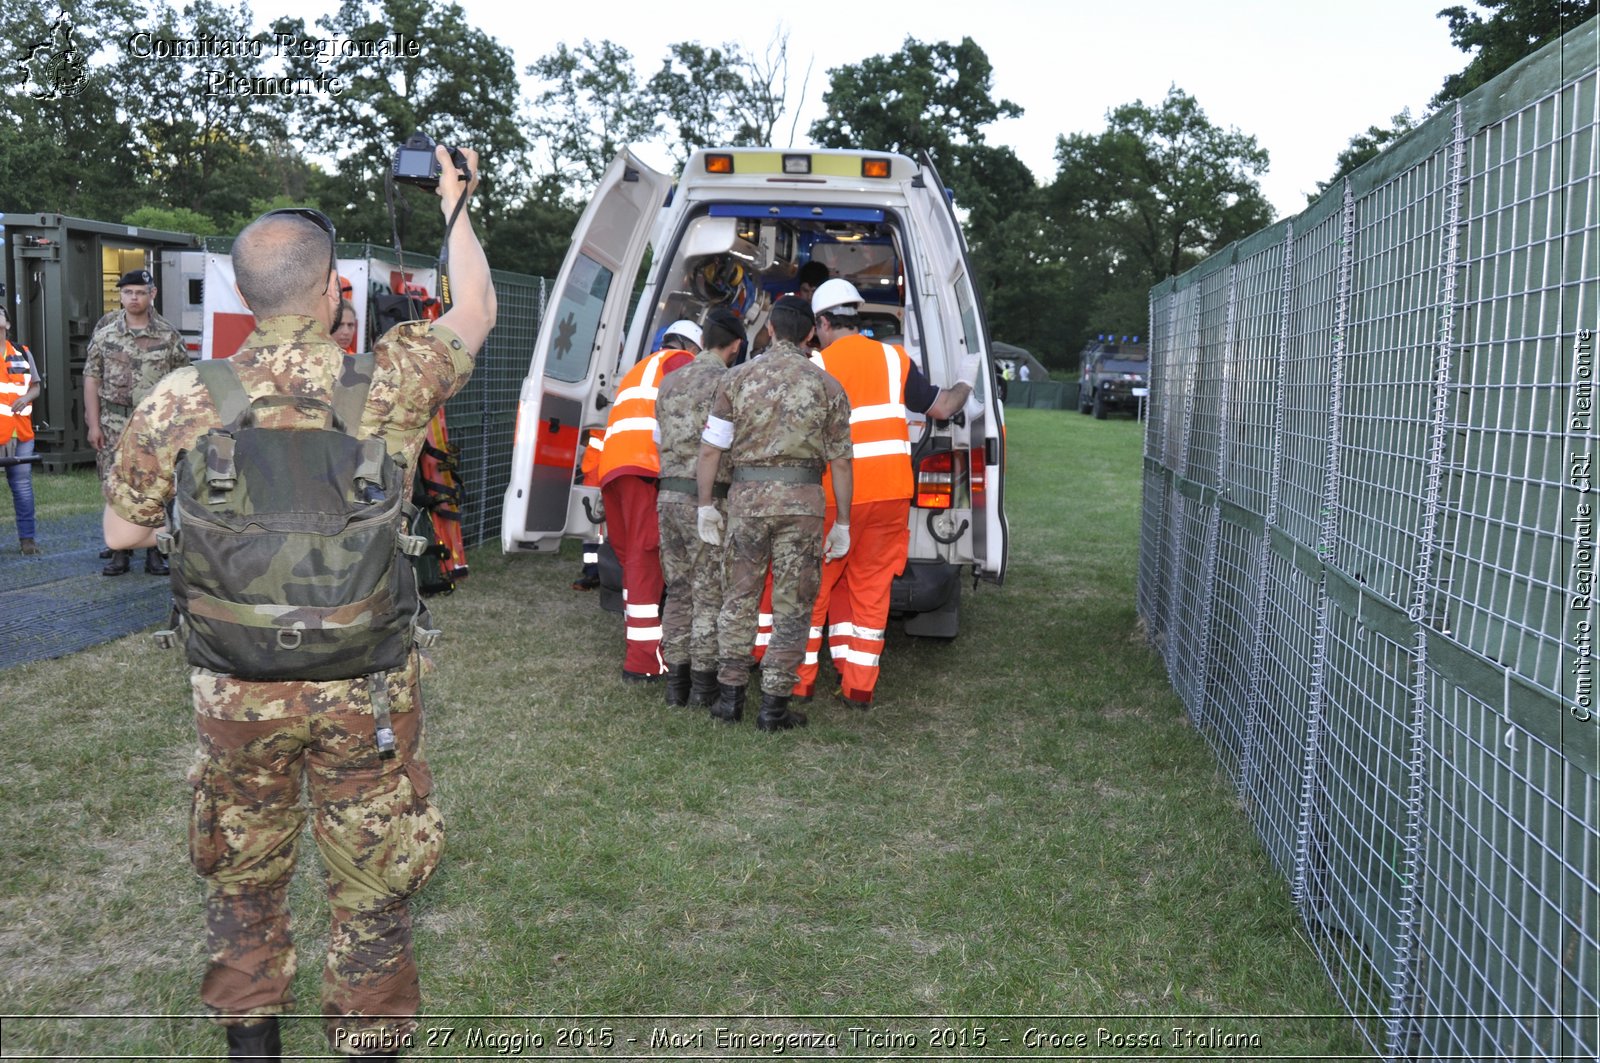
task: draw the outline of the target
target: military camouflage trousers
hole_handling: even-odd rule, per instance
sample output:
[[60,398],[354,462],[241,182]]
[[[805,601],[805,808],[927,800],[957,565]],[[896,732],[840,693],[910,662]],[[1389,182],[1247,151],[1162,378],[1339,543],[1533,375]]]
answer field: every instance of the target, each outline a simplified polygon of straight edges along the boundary
[[263,721],[228,721],[196,716],[201,749],[190,779],[194,789],[190,836],[191,861],[206,883],[206,931],[209,963],[202,985],[202,1003],[224,1025],[289,1011],[296,963],[287,899],[300,833],[308,812],[301,800],[303,782],[308,792],[313,835],[325,869],[332,924],[321,989],[321,1004],[330,1045],[342,1055],[369,1051],[414,1029],[420,998],[407,899],[423,885],[437,864],[443,848],[443,820],[428,800],[432,778],[420,752],[422,713],[395,713],[396,757],[379,757],[370,711],[339,711]]
[[761,692],[785,697],[792,693],[806,648],[812,607],[821,582],[823,522],[822,516],[787,515],[754,517],[729,515],[726,534],[724,599],[718,622],[719,682],[743,686],[748,680],[759,609],[769,564],[773,582],[773,630],[762,664]]
[[657,497],[660,528],[660,557],[667,596],[662,611],[662,658],[669,666],[689,662],[696,671],[715,669],[718,657],[717,618],[723,602],[723,548],[711,546],[700,540],[697,526],[698,506],[685,495],[664,491]]
[[103,444],[102,448],[96,451],[96,462],[98,474],[103,482],[114,455],[116,447],[122,436],[130,419],[132,407],[101,401],[99,421]]

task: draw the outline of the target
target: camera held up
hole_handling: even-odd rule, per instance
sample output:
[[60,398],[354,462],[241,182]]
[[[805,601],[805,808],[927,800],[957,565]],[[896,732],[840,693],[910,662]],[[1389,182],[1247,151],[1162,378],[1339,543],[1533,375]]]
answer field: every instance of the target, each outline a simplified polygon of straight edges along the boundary
[[[442,169],[434,154],[436,142],[424,132],[418,131],[396,149],[392,162],[392,175],[395,182],[408,184],[430,191],[437,189]],[[463,181],[471,181],[471,171],[465,156],[460,150],[452,146],[447,146],[447,151]]]

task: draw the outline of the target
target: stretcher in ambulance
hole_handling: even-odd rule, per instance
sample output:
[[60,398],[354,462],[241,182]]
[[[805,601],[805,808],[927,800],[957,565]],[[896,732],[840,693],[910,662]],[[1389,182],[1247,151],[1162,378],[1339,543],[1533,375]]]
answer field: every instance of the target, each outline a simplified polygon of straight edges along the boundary
[[913,635],[952,638],[957,632],[962,574],[998,585],[1006,571],[1007,529],[1003,508],[1004,432],[1001,406],[994,400],[990,340],[953,206],[930,162],[879,152],[735,148],[698,151],[675,184],[625,151],[613,161],[580,220],[553,291],[520,395],[511,473],[503,507],[502,544],[504,551],[554,552],[563,537],[593,539],[601,515],[598,484],[585,482],[579,468],[590,429],[604,429],[616,384],[635,363],[658,349],[665,326],[678,319],[700,320],[713,305],[729,305],[742,315],[755,346],[774,300],[795,290],[800,267],[814,261],[853,284],[865,297],[863,333],[901,346],[935,386],[950,386],[967,352],[985,355],[973,401],[950,421],[910,420],[914,478],[908,565],[892,588],[892,608]]

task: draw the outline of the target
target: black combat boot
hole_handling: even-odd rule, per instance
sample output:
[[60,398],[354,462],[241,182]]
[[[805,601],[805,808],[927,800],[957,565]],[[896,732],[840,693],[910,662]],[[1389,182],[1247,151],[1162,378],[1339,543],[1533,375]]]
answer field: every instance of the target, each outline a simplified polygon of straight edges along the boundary
[[695,707],[711,707],[718,699],[718,692],[717,670],[714,668],[702,671],[691,670],[691,684],[687,705]]
[[735,686],[718,682],[718,701],[709,709],[712,717],[723,722],[732,723],[741,721],[746,697],[746,687],[742,685]]
[[170,569],[166,560],[157,548],[151,547],[146,550],[144,566],[145,572],[152,575],[164,576],[170,574]]
[[128,572],[130,567],[132,554],[132,550],[114,550],[110,560],[102,569],[101,574],[105,576],[119,576]]
[[237,1059],[267,1061],[279,1061],[281,1057],[281,1038],[278,1018],[274,1016],[254,1023],[226,1026],[228,1059]]
[[786,695],[776,695],[764,693],[756,723],[758,729],[765,732],[771,732],[807,726],[808,717],[800,712],[789,708],[790,697]]
[[689,704],[691,678],[690,663],[684,662],[680,664],[668,665],[668,670],[665,675],[665,701],[668,706],[681,707]]

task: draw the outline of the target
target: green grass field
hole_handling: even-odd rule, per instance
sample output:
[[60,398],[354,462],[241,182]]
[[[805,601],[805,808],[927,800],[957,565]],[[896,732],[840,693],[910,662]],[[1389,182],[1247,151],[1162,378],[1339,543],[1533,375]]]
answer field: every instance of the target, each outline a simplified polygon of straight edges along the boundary
[[[716,1048],[712,1029],[837,1037],[833,1052],[790,1047],[786,1054],[1359,1059],[1362,1049],[1301,932],[1285,883],[1269,864],[1204,742],[1188,724],[1135,618],[1141,425],[1022,409],[1009,415],[1010,566],[1005,587],[964,588],[962,636],[950,644],[890,636],[878,705],[867,714],[818,701],[808,730],[769,736],[659,704],[660,693],[621,684],[622,622],[570,587],[577,556],[501,558],[491,543],[471,556],[472,578],[434,607],[448,634],[429,686],[429,752],[450,834],[445,862],[413,908],[425,1000],[437,1058],[608,1056],[774,1055]],[[201,886],[186,863],[187,767],[194,744],[182,660],[139,635],[67,659],[5,670],[0,746],[6,750],[0,830],[0,1004],[4,1054],[182,1057],[216,1051],[221,1035],[195,1015],[202,962]],[[286,1026],[286,1053],[325,1052],[315,1011],[326,920],[314,850],[307,839],[294,895],[302,1017]]]

